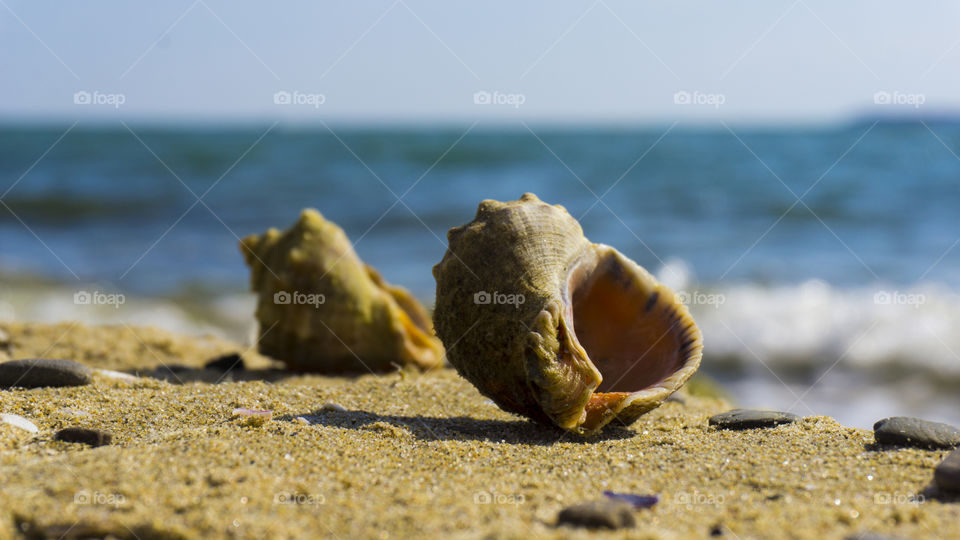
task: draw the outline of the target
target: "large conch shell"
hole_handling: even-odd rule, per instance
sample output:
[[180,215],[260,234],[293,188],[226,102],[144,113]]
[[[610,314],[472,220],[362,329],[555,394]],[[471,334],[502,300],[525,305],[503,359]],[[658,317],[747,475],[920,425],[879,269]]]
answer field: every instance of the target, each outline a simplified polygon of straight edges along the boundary
[[447,348],[447,357],[459,373],[505,410],[583,435],[593,434],[615,419],[626,425],[656,407],[681,386],[698,368],[702,353],[702,335],[686,308],[669,288],[659,283],[644,269],[608,245],[589,243],[577,221],[561,206],[548,205],[529,192],[513,202],[481,201],[474,221],[448,231],[449,248],[441,262],[433,268],[437,289],[434,318],[437,332]]
[[442,343],[434,336],[430,316],[407,290],[386,284],[378,273],[359,259],[343,230],[314,210],[306,209],[291,229],[281,232],[272,228],[262,235],[251,235],[241,241],[240,246],[251,272],[251,289],[259,295],[256,313],[260,328],[259,350],[264,354],[279,359],[295,370],[331,373],[386,372],[399,366],[411,366],[426,369],[442,365],[444,356]]

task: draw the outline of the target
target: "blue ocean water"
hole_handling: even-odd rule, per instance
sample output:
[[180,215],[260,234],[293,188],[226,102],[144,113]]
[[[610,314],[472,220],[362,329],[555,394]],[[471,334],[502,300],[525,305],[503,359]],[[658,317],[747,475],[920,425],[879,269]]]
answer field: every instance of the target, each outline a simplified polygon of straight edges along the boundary
[[[725,381],[747,405],[770,405],[804,414],[832,414],[845,423],[866,426],[880,414],[915,413],[959,423],[960,331],[960,122],[872,122],[818,128],[654,127],[640,129],[492,128],[375,129],[267,126],[241,128],[73,127],[2,127],[0,140],[0,318],[39,319],[78,318],[183,327],[199,324],[162,301],[187,298],[208,303],[245,325],[252,320],[252,299],[245,293],[248,273],[237,246],[239,237],[294,223],[302,207],[314,207],[344,228],[361,257],[393,283],[407,287],[430,306],[433,296],[432,266],[445,254],[447,229],[471,220],[481,199],[511,200],[528,191],[567,208],[592,240],[614,246],[684,294],[706,337],[705,369]],[[162,302],[110,311],[105,319],[77,309],[67,293],[90,285]],[[24,278],[43,278],[56,294],[22,293]]]
[[611,244],[650,269],[673,257],[688,262],[702,282],[792,283],[815,277],[843,287],[877,281],[906,285],[920,280],[960,285],[960,249],[948,250],[960,236],[960,125],[878,124],[868,122],[830,129],[734,130],[649,129],[630,131],[523,129],[506,131],[445,129],[408,131],[306,130],[273,129],[255,144],[267,129],[202,130],[114,129],[75,128],[43,156],[65,129],[0,129],[0,188],[6,208],[0,208],[0,267],[59,278],[106,281],[126,290],[165,295],[188,283],[241,290],[247,280],[235,237],[290,224],[302,207],[315,207],[346,230],[362,258],[427,300],[434,290],[430,267],[444,255],[446,229],[470,220],[482,198],[514,199],[527,190],[569,209],[592,240]]

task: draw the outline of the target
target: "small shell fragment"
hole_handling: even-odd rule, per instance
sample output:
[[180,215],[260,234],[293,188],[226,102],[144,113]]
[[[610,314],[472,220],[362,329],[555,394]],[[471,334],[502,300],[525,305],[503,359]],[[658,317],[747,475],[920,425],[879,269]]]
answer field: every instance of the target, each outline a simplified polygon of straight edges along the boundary
[[7,413],[2,413],[0,416],[0,422],[2,422],[25,430],[32,433],[36,433],[40,430],[36,425],[29,420],[19,415]]
[[344,412],[348,412],[346,408],[336,403],[331,402],[327,402],[321,406],[320,410],[323,411]]
[[134,375],[118,371],[105,369],[96,369],[95,371],[101,375],[111,379],[119,380],[127,382],[135,382],[140,378]]

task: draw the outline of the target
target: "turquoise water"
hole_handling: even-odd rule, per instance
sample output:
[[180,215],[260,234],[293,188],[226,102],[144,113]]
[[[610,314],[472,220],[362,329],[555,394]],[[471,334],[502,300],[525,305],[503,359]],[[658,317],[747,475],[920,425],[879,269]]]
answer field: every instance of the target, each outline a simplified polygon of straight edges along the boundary
[[[180,298],[193,294],[220,299],[243,297],[248,276],[237,246],[237,237],[293,223],[302,207],[314,207],[345,229],[362,258],[430,304],[435,286],[429,269],[444,256],[447,229],[471,220],[480,199],[514,199],[527,190],[565,207],[580,220],[589,239],[614,246],[693,299],[691,308],[704,330],[711,370],[729,378],[744,372],[770,379],[770,372],[801,389],[827,371],[875,377],[925,376],[927,381],[960,380],[960,299],[956,291],[960,284],[960,123],[869,122],[831,128],[787,129],[666,129],[609,130],[544,128],[495,130],[489,128],[393,130],[253,128],[245,129],[171,129],[75,127],[50,149],[68,127],[0,129],[0,216],[0,283],[17,318],[56,318],[50,312],[78,317],[68,299],[40,313],[36,305],[11,296],[24,276],[41,277],[66,290],[93,285],[137,297]],[[954,419],[957,402],[939,399],[950,411],[933,415]],[[779,404],[775,383],[761,400]],[[872,395],[862,408],[875,410],[878,398]],[[136,321],[152,323],[150,310]],[[244,312],[228,301],[224,310]]]

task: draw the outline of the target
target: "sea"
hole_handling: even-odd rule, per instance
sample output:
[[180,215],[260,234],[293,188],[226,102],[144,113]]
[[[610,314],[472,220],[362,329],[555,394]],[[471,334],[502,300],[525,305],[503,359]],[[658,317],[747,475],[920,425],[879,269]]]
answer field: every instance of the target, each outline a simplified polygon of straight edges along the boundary
[[[527,191],[569,210],[592,241],[612,245],[676,289],[705,333],[702,371],[716,379],[739,405],[831,416],[846,425],[866,428],[885,416],[907,415],[960,424],[960,122],[862,119],[832,126],[651,125],[642,127],[500,126],[376,127],[340,125],[306,126],[8,125],[0,126],[0,320],[149,324],[187,333],[213,333],[250,344],[255,331],[254,302],[238,243],[243,236],[293,224],[302,208],[313,207],[345,230],[361,258],[432,306],[436,287],[430,269],[445,254],[447,229],[471,221],[481,199],[514,200]],[[96,306],[76,301],[81,294],[100,295]]]

